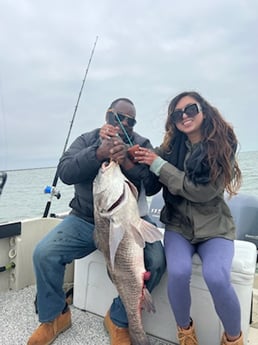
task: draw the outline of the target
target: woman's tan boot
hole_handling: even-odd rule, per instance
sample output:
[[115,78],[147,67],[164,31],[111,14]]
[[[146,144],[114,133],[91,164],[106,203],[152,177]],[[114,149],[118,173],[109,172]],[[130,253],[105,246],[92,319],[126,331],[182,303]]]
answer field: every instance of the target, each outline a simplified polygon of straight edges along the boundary
[[180,327],[177,327],[178,331],[178,336],[179,344],[182,345],[198,345],[198,343],[194,327],[193,322],[192,322],[190,327],[189,329],[185,329]]
[[243,339],[243,335],[241,331],[241,334],[239,338],[234,341],[231,341],[227,340],[225,333],[223,334],[221,342],[221,345],[244,345]]

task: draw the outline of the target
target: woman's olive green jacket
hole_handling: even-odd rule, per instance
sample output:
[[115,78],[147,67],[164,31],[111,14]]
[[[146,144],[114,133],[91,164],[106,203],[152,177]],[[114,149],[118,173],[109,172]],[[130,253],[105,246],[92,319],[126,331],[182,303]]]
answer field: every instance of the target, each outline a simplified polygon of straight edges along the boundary
[[[165,230],[173,230],[182,234],[187,239],[193,243],[197,243],[215,237],[221,237],[232,240],[235,238],[235,225],[229,208],[224,199],[224,188],[221,182],[222,179],[218,179],[215,184],[210,182],[202,184],[192,182],[187,176],[185,171],[180,170],[167,161],[161,168],[159,177],[159,181],[163,186],[163,196],[165,204],[161,212],[160,220],[165,224]],[[197,149],[199,144],[192,145],[187,142],[187,152],[183,163],[185,163],[191,154]],[[156,150],[160,157],[166,159],[164,153],[161,148]]]

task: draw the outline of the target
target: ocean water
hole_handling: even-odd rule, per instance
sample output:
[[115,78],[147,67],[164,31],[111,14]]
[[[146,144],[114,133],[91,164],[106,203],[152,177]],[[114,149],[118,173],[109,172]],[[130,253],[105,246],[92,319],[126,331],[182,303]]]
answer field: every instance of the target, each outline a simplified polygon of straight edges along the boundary
[[[51,186],[57,168],[42,168],[40,169],[16,170],[6,172],[8,173],[7,180],[1,196],[0,197],[0,223],[37,217],[42,217],[47,203],[50,199],[50,194],[45,194],[44,190],[46,186]],[[51,200],[51,205],[49,213],[60,213],[70,211],[69,202],[73,196],[73,186],[69,186],[62,183],[61,180],[58,180],[56,190],[60,191],[61,196],[58,200],[55,196]]]
[[[51,185],[55,174],[56,168],[43,168],[39,169],[15,170],[7,172],[8,174],[7,181],[1,196],[0,197],[0,223],[20,220],[37,217],[42,217],[47,203],[49,200],[49,194],[45,194],[44,190],[46,186]],[[258,197],[258,151],[254,151],[250,152],[244,152],[239,154],[239,162],[243,177],[243,183],[240,192],[250,194]],[[60,200],[55,197],[51,198],[51,205],[49,213],[60,213],[70,211],[69,202],[73,196],[73,186],[67,186],[59,180],[58,181],[56,189],[62,194]]]

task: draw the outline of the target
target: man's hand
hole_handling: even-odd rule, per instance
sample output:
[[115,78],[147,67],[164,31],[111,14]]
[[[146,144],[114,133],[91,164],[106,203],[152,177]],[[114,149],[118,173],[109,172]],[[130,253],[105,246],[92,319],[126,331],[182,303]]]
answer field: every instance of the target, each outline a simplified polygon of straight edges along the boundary
[[96,152],[97,159],[100,161],[104,161],[105,160],[110,159],[115,161],[122,165],[128,157],[127,156],[127,146],[122,140],[120,137],[111,137],[108,139],[103,139],[101,144],[98,148]]
[[102,143],[97,150],[96,153],[98,160],[102,161],[106,159],[110,159],[115,161],[126,169],[130,169],[134,166],[133,162],[129,159],[127,151],[128,149],[127,145],[126,145],[118,134],[119,128],[113,126],[109,124],[106,124],[101,127],[99,135],[102,140]]
[[100,137],[102,140],[106,139],[110,139],[110,138],[118,136],[119,127],[115,127],[109,124],[106,124],[102,126],[99,133]]
[[96,156],[98,160],[102,162],[102,161],[107,160],[111,158],[111,150],[114,146],[113,139],[111,138],[107,139],[103,139],[101,143],[101,144],[96,151]]
[[122,165],[127,158],[128,160],[127,153],[127,145],[123,142],[121,138],[117,137],[118,138],[113,139],[113,146],[111,150],[110,151],[110,159],[115,161]]

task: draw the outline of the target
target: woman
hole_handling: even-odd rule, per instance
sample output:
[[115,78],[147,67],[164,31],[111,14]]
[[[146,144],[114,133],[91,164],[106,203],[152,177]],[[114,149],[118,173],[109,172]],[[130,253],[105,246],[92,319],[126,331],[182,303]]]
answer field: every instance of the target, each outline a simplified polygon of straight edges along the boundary
[[149,165],[151,171],[155,173],[163,187],[163,194],[165,205],[161,213],[161,220],[165,225],[164,243],[166,255],[168,275],[168,296],[178,327],[178,336],[180,345],[194,345],[198,344],[194,328],[194,324],[190,314],[191,299],[190,292],[190,280],[192,271],[192,255],[197,252],[202,260],[203,276],[210,292],[218,315],[224,327],[221,345],[243,345],[243,336],[241,330],[241,316],[239,301],[230,281],[231,264],[234,253],[235,226],[229,209],[224,200],[224,191],[228,192],[230,196],[235,195],[241,184],[241,172],[235,159],[235,155],[237,147],[237,139],[232,128],[222,117],[218,110],[212,106],[199,94],[195,92],[184,92],[175,97],[169,104],[163,144],[154,152],[142,147],[136,154],[136,161]]

